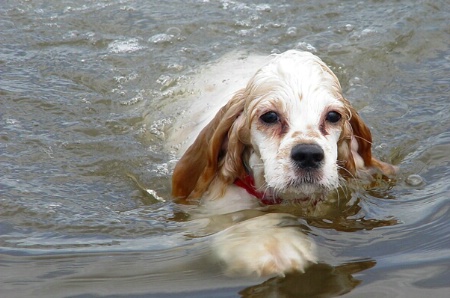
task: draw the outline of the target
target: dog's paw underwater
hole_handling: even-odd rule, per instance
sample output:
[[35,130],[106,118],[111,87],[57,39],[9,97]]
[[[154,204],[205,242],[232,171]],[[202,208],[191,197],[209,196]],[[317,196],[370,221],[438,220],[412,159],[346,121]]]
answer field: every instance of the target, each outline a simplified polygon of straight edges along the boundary
[[256,217],[236,224],[215,235],[212,247],[214,257],[224,268],[226,274],[232,276],[272,276],[274,275],[283,276],[287,273],[295,271],[302,272],[310,265],[317,262],[315,244],[304,233],[296,217],[290,215],[277,213],[272,213]]

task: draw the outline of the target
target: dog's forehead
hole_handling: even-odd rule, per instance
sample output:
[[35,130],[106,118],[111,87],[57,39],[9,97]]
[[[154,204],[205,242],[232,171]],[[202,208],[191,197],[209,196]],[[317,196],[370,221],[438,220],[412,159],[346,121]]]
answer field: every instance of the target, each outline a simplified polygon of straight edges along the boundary
[[318,57],[308,52],[289,51],[277,56],[274,59],[261,69],[261,75],[266,76],[274,76],[287,83],[291,83],[293,86],[298,85],[305,86],[324,85],[327,83],[339,85],[338,79],[327,65]]
[[267,64],[279,64],[286,63],[293,64],[291,63],[298,64],[296,63],[303,64],[324,64],[322,60],[317,56],[309,52],[303,52],[294,50],[290,50],[280,54],[272,56],[275,57]]
[[308,52],[289,51],[275,57],[273,60],[259,70],[255,75],[250,86],[256,98],[263,99],[263,98],[272,103],[276,102],[291,109],[301,106],[307,107],[315,109],[320,109],[329,105],[342,105],[342,96],[340,84],[337,78],[334,74],[320,58]]

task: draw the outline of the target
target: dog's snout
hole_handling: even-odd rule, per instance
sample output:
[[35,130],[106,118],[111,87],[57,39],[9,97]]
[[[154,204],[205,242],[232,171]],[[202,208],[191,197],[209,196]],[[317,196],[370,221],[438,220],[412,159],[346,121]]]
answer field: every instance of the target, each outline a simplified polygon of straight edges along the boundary
[[298,144],[292,148],[291,153],[291,158],[299,168],[304,169],[314,169],[320,167],[321,164],[325,157],[323,149],[319,145],[313,144]]

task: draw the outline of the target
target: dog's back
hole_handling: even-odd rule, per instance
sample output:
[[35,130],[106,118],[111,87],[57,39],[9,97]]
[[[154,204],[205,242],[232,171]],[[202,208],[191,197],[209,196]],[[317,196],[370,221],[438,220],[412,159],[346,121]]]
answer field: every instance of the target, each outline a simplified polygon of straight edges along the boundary
[[168,134],[166,143],[170,151],[175,151],[177,157],[180,157],[193,142],[200,132],[211,120],[221,107],[225,105],[235,92],[245,87],[250,78],[261,66],[270,61],[271,57],[262,55],[249,55],[242,52],[232,52],[225,55],[218,60],[199,69],[192,77],[187,85],[182,88],[186,89],[185,96],[177,100],[176,104],[182,112],[176,118]]

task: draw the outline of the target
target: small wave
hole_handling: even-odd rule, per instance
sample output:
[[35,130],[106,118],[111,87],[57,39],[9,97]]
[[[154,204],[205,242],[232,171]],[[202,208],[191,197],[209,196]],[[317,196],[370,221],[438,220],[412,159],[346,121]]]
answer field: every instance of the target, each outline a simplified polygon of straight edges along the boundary
[[141,50],[146,48],[145,46],[141,46],[139,43],[138,39],[134,38],[122,41],[114,41],[108,45],[108,51],[111,53],[129,53]]

